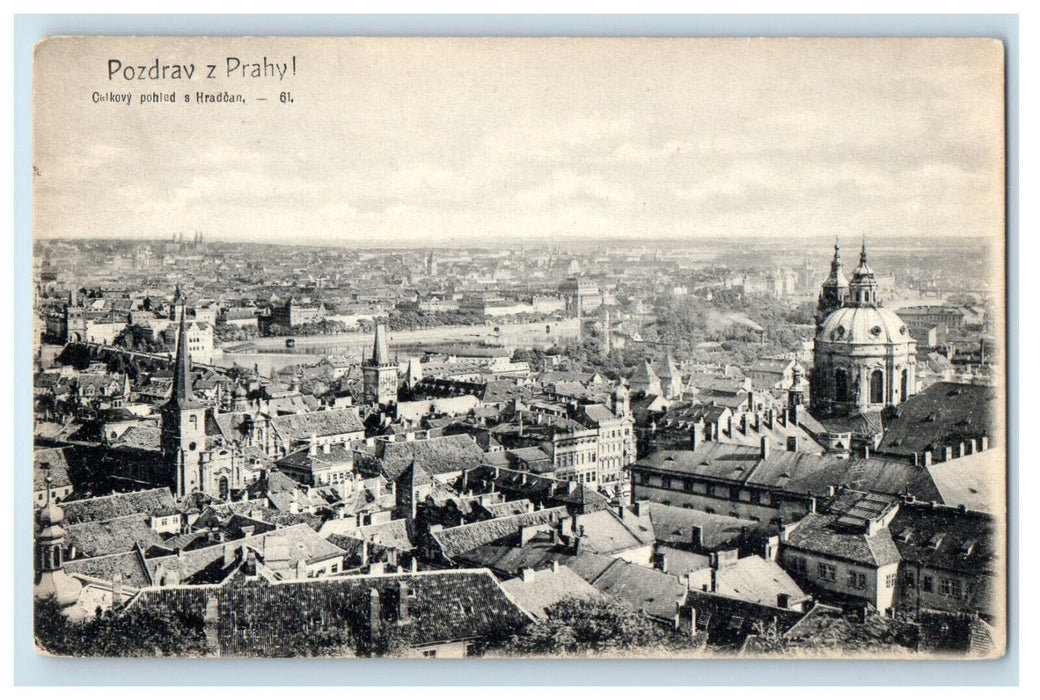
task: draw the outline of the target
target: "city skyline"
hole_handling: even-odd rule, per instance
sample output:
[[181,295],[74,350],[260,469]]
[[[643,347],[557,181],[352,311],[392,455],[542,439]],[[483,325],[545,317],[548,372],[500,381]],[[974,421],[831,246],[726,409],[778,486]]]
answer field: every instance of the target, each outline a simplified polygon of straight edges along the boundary
[[[100,50],[85,44],[43,44],[66,69],[36,92],[37,125],[52,137],[36,143],[36,236],[158,239],[202,229],[210,240],[284,241],[289,235],[313,243],[465,246],[487,239],[515,245],[559,242],[704,240],[741,237],[831,240],[837,230],[850,240],[901,236],[1000,239],[1004,229],[1002,55],[999,43],[934,40],[506,40],[345,40],[334,53],[320,40],[279,40],[276,51],[263,40],[229,40],[229,50],[298,57],[298,76],[279,85],[220,82],[217,87],[255,98],[291,89],[295,104],[117,106],[90,104],[90,90],[197,89],[172,82],[118,84],[105,79],[107,54],[135,55],[117,40]],[[149,53],[186,61],[198,52],[189,39],[162,39],[149,46]]]

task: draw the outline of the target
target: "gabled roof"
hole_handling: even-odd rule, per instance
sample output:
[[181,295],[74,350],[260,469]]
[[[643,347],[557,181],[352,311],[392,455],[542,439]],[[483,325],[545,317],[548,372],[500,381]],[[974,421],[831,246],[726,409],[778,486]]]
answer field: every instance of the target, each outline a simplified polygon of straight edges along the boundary
[[236,549],[245,546],[257,551],[270,563],[277,549],[277,558],[288,570],[294,570],[298,561],[311,562],[320,561],[342,555],[343,551],[320,536],[308,526],[301,524],[208,547],[183,552],[176,554],[148,559],[147,564],[154,579],[160,566],[167,571],[178,571],[181,584],[213,582],[209,576],[211,569],[219,562],[223,560],[225,547],[229,545]]
[[75,546],[78,557],[91,557],[109,555],[128,551],[139,544],[144,550],[153,545],[161,545],[163,541],[157,532],[152,530],[148,521],[149,516],[142,513],[136,513],[107,520],[83,522],[66,526],[66,540],[69,545]]
[[896,563],[901,560],[900,553],[895,544],[888,528],[882,528],[872,536],[860,530],[853,530],[838,526],[839,515],[811,513],[804,518],[788,536],[786,546],[807,552],[851,562],[874,568]]
[[483,463],[484,453],[470,435],[462,434],[410,441],[398,440],[381,444],[377,449],[377,455],[381,460],[383,474],[391,481],[396,481],[403,470],[413,463],[419,465],[433,476],[478,467]]
[[113,518],[141,513],[158,515],[175,511],[177,507],[169,488],[157,488],[146,490],[63,502],[65,526],[84,522],[109,520]]
[[444,529],[430,533],[430,537],[436,542],[443,556],[450,559],[482,546],[493,543],[499,540],[517,535],[522,527],[557,522],[569,516],[566,508],[561,506],[523,514],[477,522]]
[[538,619],[546,619],[545,609],[568,597],[575,597],[591,599],[607,599],[606,595],[588,583],[566,566],[544,569],[540,571],[526,570],[522,572],[521,576],[504,581],[501,586],[519,606]]
[[756,530],[762,527],[760,523],[728,516],[708,513],[704,511],[666,505],[654,502],[644,502],[639,505],[648,510],[656,541],[678,546],[692,547],[693,527],[701,528],[701,537],[704,549],[710,551],[735,547],[739,542],[742,532]]
[[[718,568],[715,572],[715,593],[748,602],[776,608],[779,594],[787,595],[791,605],[809,598],[786,572],[775,562],[756,555],[739,559],[731,565]],[[704,590],[705,586],[710,586],[712,569],[703,569],[689,573],[689,588]]]
[[282,438],[288,441],[309,440],[313,434],[320,438],[355,433],[364,434],[364,427],[355,408],[345,408],[341,409],[314,411],[303,413],[281,415],[270,418],[270,425]]
[[81,575],[103,580],[110,581],[119,575],[123,584],[129,586],[138,588],[152,585],[152,581],[141,549],[136,546],[129,550],[114,554],[89,558],[66,561],[64,565],[65,572],[70,575]]
[[619,598],[636,610],[659,619],[673,619],[677,603],[681,603],[685,600],[687,588],[676,576],[628,562],[622,559],[614,559],[612,563],[589,583],[605,594]]

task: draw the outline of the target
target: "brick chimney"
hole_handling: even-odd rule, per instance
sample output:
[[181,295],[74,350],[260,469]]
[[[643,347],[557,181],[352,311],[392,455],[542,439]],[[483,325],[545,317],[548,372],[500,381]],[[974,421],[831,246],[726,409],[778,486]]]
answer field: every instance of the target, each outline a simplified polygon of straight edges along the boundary
[[928,467],[932,466],[932,452],[929,450],[925,450],[923,457],[923,466]]
[[797,435],[791,435],[787,437],[786,443],[787,451],[793,452],[797,452],[799,448],[799,439]]
[[988,436],[982,436],[980,440],[979,451],[985,451],[989,449],[989,440]]
[[768,458],[770,449],[769,440],[767,437],[763,436],[760,440],[760,458],[764,460]]

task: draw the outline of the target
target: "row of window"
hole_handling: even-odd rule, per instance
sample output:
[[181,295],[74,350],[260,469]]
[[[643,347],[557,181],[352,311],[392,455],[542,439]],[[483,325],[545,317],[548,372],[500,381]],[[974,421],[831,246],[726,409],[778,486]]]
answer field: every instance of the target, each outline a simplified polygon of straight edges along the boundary
[[690,493],[713,496],[717,498],[767,506],[772,505],[772,497],[769,491],[759,491],[728,485],[710,484],[693,479],[652,475],[642,471],[639,475],[640,484],[652,487],[657,487],[670,490],[682,490]]
[[[931,593],[935,592],[942,596],[959,598],[964,596],[965,590],[963,583],[960,579],[940,578],[937,585],[932,575],[921,575],[921,591]],[[905,580],[908,585],[912,586],[914,583],[914,573],[908,570],[905,574]],[[967,587],[968,594],[973,592],[973,586],[970,582]]]
[[[854,590],[866,590],[868,585],[867,578],[867,572],[851,568],[847,569],[845,582],[848,588]],[[817,564],[815,575],[818,580],[835,583],[838,579],[838,570],[836,565],[823,562]],[[795,573],[804,576],[808,575],[808,561],[805,557],[789,556],[787,560],[788,564]],[[892,573],[885,576],[885,588],[894,588],[896,581],[896,574]]]

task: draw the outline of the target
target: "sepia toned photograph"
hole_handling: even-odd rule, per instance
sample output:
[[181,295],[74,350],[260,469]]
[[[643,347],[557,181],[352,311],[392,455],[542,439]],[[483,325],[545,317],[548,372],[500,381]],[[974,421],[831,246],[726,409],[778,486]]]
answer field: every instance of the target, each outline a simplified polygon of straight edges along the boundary
[[208,657],[996,659],[1008,648],[1005,57],[1001,41],[981,38],[366,38],[54,36],[37,43],[33,60],[32,168],[33,624],[36,653],[54,657]]

